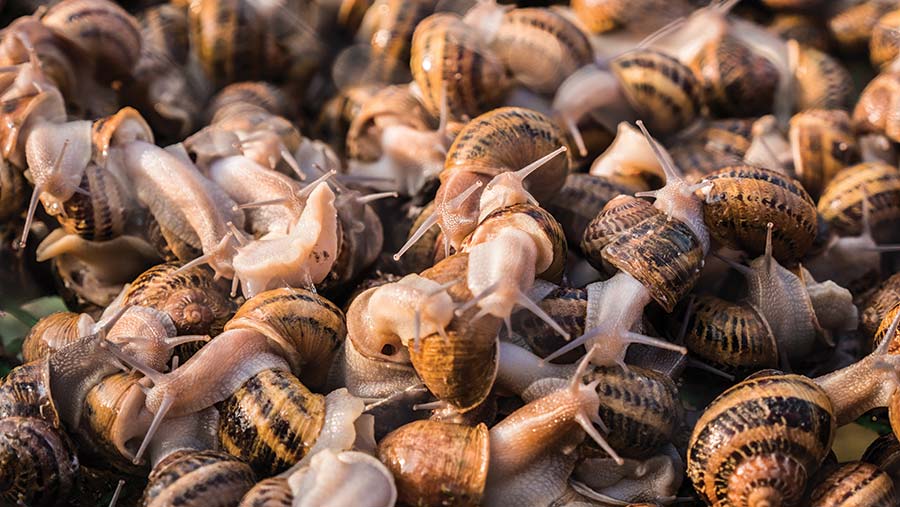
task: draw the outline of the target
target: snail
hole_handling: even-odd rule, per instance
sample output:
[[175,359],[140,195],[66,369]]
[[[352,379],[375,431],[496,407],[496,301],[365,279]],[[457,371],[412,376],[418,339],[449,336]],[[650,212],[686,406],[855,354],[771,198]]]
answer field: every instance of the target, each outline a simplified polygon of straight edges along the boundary
[[851,462],[843,465],[837,470],[833,472],[820,483],[811,494],[811,506],[822,507],[833,505],[843,505],[890,506],[897,505],[898,501],[891,477],[876,466],[868,463],[858,462]]
[[875,27],[881,17],[897,7],[891,1],[877,0],[869,0],[861,2],[838,6],[837,12],[833,13],[828,20],[828,27],[831,34],[842,50],[849,52],[857,52],[868,47],[872,35]]
[[[763,371],[726,390],[707,407],[694,428],[687,453],[688,475],[701,498],[710,505],[739,505],[767,502],[771,505],[793,505],[799,502],[806,483],[822,462],[831,446],[836,428],[853,420],[872,407],[886,406],[896,388],[895,356],[888,351],[889,340],[885,340],[876,351],[848,367],[814,379],[802,376]],[[898,319],[894,318],[890,328],[896,330]]]
[[873,464],[888,474],[892,479],[897,476],[897,457],[898,443],[897,438],[892,432],[877,438],[868,446],[860,459],[863,462]]
[[[823,218],[836,233],[845,236],[859,235],[864,233],[864,222],[867,222],[873,240],[878,243],[900,241],[893,229],[895,212],[898,205],[898,196],[897,187],[900,174],[895,168],[881,162],[864,162],[844,169],[838,173],[825,189],[819,200],[818,208]],[[868,219],[866,220],[863,202],[868,202]]]
[[896,30],[900,29],[900,13],[896,10],[892,10],[879,18],[872,31],[869,43],[869,50],[870,60],[873,66],[877,68],[896,68],[896,60],[898,53]]
[[571,3],[571,7],[578,19],[592,33],[600,33],[620,29],[650,31],[661,27],[667,22],[673,19],[677,19],[690,13],[691,9],[690,2],[682,1],[669,2],[654,0],[642,0],[629,5],[617,0],[577,0]]
[[544,206],[560,224],[570,244],[577,245],[579,238],[583,237],[586,228],[591,219],[599,213],[609,200],[628,191],[626,187],[618,183],[613,179],[581,173],[571,173],[566,178],[563,188],[549,201]]
[[869,82],[861,93],[853,111],[852,117],[855,130],[864,133],[873,133],[882,134],[894,141],[900,138],[900,134],[896,120],[891,113],[895,100],[900,75],[892,72],[882,72]]
[[860,315],[860,327],[868,339],[874,337],[882,321],[898,300],[898,296],[900,296],[900,275],[894,274],[880,283],[875,289],[864,301],[860,306],[861,310]]
[[797,114],[791,119],[789,135],[793,154],[794,172],[802,186],[815,200],[837,173],[854,162],[858,155],[855,137],[851,129],[850,119],[846,112],[839,110],[809,110]]

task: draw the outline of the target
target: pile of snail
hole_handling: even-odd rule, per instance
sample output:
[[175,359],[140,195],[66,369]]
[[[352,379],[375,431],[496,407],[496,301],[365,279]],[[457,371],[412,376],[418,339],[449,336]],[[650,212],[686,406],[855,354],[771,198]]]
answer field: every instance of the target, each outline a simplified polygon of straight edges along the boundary
[[[423,0],[20,0],[0,5],[0,279],[26,280],[43,296],[59,296],[69,310],[36,319],[19,347],[6,338],[4,360],[16,365],[0,383],[0,505],[280,506],[309,507],[471,506],[548,507],[706,505],[715,507],[900,506],[900,104],[900,2],[885,0],[573,0],[569,3]],[[840,462],[832,449],[839,427],[880,416],[890,424],[857,460]],[[19,316],[25,285],[3,284],[0,309]],[[713,395],[699,403],[687,392],[699,382]]]

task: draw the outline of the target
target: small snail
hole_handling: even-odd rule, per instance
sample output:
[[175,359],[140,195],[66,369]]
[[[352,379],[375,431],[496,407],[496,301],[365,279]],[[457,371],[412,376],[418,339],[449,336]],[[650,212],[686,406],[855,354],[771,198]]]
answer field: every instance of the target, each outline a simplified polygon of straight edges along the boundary
[[[878,162],[864,162],[845,169],[838,173],[824,190],[818,204],[819,211],[832,229],[840,235],[846,236],[861,235],[864,231],[864,220],[868,222],[872,238],[878,243],[888,243],[900,240],[894,229],[897,210],[900,205],[900,193],[897,188],[900,184],[900,173],[892,166]],[[868,220],[865,216],[863,201],[868,203]]]
[[851,462],[843,465],[837,470],[828,475],[812,492],[810,505],[815,507],[864,505],[874,507],[879,506],[888,507],[897,505],[900,501],[897,497],[892,479],[875,465],[861,462]]

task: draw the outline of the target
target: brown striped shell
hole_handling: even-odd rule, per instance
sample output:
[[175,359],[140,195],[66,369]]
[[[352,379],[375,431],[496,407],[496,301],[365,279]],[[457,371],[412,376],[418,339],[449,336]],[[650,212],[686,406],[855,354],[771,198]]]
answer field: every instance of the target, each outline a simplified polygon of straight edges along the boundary
[[288,482],[287,478],[277,476],[265,479],[259,482],[245,494],[238,507],[257,507],[261,506],[270,507],[292,507],[294,497]]
[[278,370],[265,370],[249,379],[236,391],[219,405],[220,416],[218,434],[222,449],[246,462],[261,476],[271,476],[284,470],[304,457],[314,444],[325,422],[325,397],[311,392],[290,373]]
[[681,423],[683,412],[677,389],[673,381],[665,375],[651,370],[632,366],[626,371],[617,366],[595,368],[584,377],[587,382],[599,381],[596,388],[600,404],[599,415],[609,429],[607,440],[612,447],[624,457],[641,458],[648,457],[656,453],[662,445],[670,442]]
[[[444,257],[443,238],[440,229],[436,227],[432,227],[413,245],[409,248],[402,258],[401,263],[407,272],[420,272],[432,266]],[[435,205],[432,201],[420,211],[413,221],[406,238],[407,239],[434,213]]]
[[771,112],[780,77],[778,69],[767,59],[740,42],[735,38],[727,35],[719,39],[708,42],[690,64],[701,80],[706,104],[716,116],[735,116],[739,117],[758,116]]
[[[691,229],[681,221],[671,218],[648,203],[648,208],[633,202],[634,207],[619,207],[624,198],[617,198],[610,202],[601,215],[622,211],[626,217],[623,222],[610,217],[612,232],[608,237],[608,242],[601,248],[599,259],[594,258],[592,263],[602,263],[629,274],[647,288],[654,300],[668,312],[672,311],[679,300],[688,293],[698,279],[704,256],[702,245]],[[598,233],[598,243],[602,243],[604,235]],[[591,234],[590,226],[585,235]],[[587,250],[583,242],[583,250]]]
[[897,438],[893,433],[888,433],[874,440],[866,449],[860,461],[873,464],[890,475],[896,482],[896,478],[900,476],[900,443]]
[[142,40],[138,23],[129,13],[109,0],[70,0],[58,3],[48,10],[41,19],[43,23],[71,43],[93,62],[99,74],[105,75],[111,79],[128,75],[140,56]]
[[865,162],[846,168],[838,173],[825,189],[817,204],[819,212],[832,230],[843,236],[854,236],[864,233],[863,214],[863,199],[867,200],[869,212],[868,220],[873,239],[878,243],[888,243],[900,240],[900,235],[897,231],[897,221],[900,216],[900,172],[897,168],[882,162]]
[[17,417],[41,419],[55,428],[60,428],[59,414],[50,392],[49,361],[45,359],[27,363],[13,369],[6,377],[0,387],[0,420],[11,417]]
[[605,262],[602,256],[603,249],[621,235],[645,220],[659,213],[649,201],[628,195],[620,195],[607,202],[601,211],[593,218],[585,229],[580,244],[581,249],[585,256],[586,260],[599,270],[611,274],[617,269]]
[[832,44],[830,36],[826,28],[816,16],[806,13],[778,12],[767,25],[767,29],[777,35],[784,40],[796,40],[803,45],[811,47],[821,51],[828,51]]
[[164,55],[173,63],[183,65],[187,63],[189,53],[188,14],[186,9],[179,8],[169,3],[145,8],[138,15],[143,42],[142,52]]
[[179,335],[187,335],[194,334],[215,336],[222,332],[225,324],[232,316],[237,307],[229,297],[227,289],[214,279],[211,273],[202,267],[179,271],[180,263],[168,263],[154,266],[137,277],[130,285],[123,300],[123,305],[136,305],[154,308],[168,315],[172,320]]
[[[455,209],[443,209],[451,200],[479,181],[485,186],[495,176],[503,172],[517,170],[559,148],[567,145],[565,135],[555,122],[542,113],[518,107],[505,107],[495,109],[472,120],[457,135],[447,154],[444,169],[440,174],[441,185],[435,198],[436,206],[441,215],[439,221],[442,231],[449,239],[452,246],[457,247],[465,237],[477,225],[479,198],[484,187]],[[565,156],[553,158],[525,179],[524,187],[541,203],[556,194],[563,185],[570,166],[569,152]]]
[[900,9],[896,9],[880,17],[873,28],[869,45],[869,49],[870,61],[874,67],[884,67],[890,64],[897,58],[900,41],[898,34],[900,31]]
[[566,178],[563,188],[543,206],[557,219],[563,229],[565,236],[572,245],[578,245],[589,224],[610,200],[621,194],[627,193],[627,189],[623,186],[613,182],[606,178],[585,173],[571,173]]
[[273,42],[273,35],[267,28],[264,17],[257,9],[254,3],[243,0],[201,0],[191,3],[189,10],[189,23],[194,52],[200,63],[204,72],[217,88],[239,80],[251,80],[264,78],[268,71],[267,66],[273,64],[269,57]]
[[508,10],[504,15],[491,43],[491,47],[510,73],[517,81],[530,90],[542,94],[553,94],[565,78],[583,66],[593,62],[593,53],[590,42],[581,29],[562,15],[550,9],[544,8],[519,8]]
[[849,71],[836,59],[827,53],[808,47],[801,46],[795,41],[788,41],[789,49],[797,52],[796,63],[794,67],[795,100],[794,109],[800,111],[819,108],[824,109],[847,109],[851,104],[851,99],[854,93],[854,85]]
[[87,193],[76,193],[69,199],[62,203],[63,212],[55,216],[65,231],[91,241],[103,241],[113,239],[125,234],[129,216],[137,210],[127,194],[121,187],[118,178],[107,170],[91,162],[85,169],[79,187]]
[[799,505],[807,480],[812,477],[831,447],[836,425],[831,401],[823,390],[810,379],[797,375],[762,374],[744,381],[725,391],[706,408],[694,428],[687,453],[687,473],[700,497],[708,504],[729,507],[752,505],[790,506]]
[[900,116],[897,112],[900,95],[900,74],[888,72],[883,72],[870,81],[860,95],[853,112],[853,120],[855,129],[859,132],[867,133],[868,132],[882,134],[894,141],[900,141]]
[[458,16],[448,13],[437,13],[426,18],[417,25],[412,41],[410,65],[414,80],[422,94],[427,109],[435,118],[439,115],[442,102],[441,98],[444,93],[450,118],[474,117],[498,105],[507,92],[510,82],[501,61],[492,51],[482,46],[475,32]]
[[644,120],[650,130],[656,134],[665,134],[674,132],[692,123],[699,113],[703,102],[701,86],[692,70],[674,58],[663,53],[649,49],[635,49],[615,58],[610,64],[610,69],[617,78],[626,97],[639,116]]
[[[587,291],[582,288],[558,287],[544,297],[538,304],[553,320],[572,336],[579,336],[584,333],[587,302]],[[564,346],[567,342],[544,321],[528,311],[519,311],[513,315],[512,321],[513,329],[522,338],[537,355],[544,357]],[[569,364],[576,361],[585,353],[579,349],[552,360],[562,364]]]
[[412,37],[417,26],[421,21],[434,12],[438,2],[434,0],[377,0],[369,6],[355,35],[356,40],[367,45],[369,66],[366,77],[379,83],[397,83],[408,82],[410,78],[409,66]]
[[146,425],[139,423],[137,417],[143,406],[145,398],[139,384],[142,376],[138,374],[116,373],[104,378],[89,390],[84,402],[84,407],[79,424],[70,430],[81,451],[86,457],[130,473],[142,473],[141,467],[135,466],[131,460],[143,435]]
[[[493,385],[498,366],[498,345],[497,336],[502,320],[489,315],[473,321],[478,308],[473,308],[454,318],[446,328],[447,340],[436,333],[423,338],[418,347],[412,347],[408,353],[413,366],[424,384],[439,399],[449,403],[462,413],[476,408],[487,398]],[[457,279],[456,284],[446,290],[456,304],[466,302],[473,297],[465,282],[468,254],[460,253],[445,259],[420,274],[442,285]]]
[[860,328],[864,333],[866,337],[870,339],[875,335],[886,315],[900,300],[900,274],[896,273],[882,282],[872,294],[868,296],[864,303],[860,307]]
[[180,505],[186,507],[223,507],[237,505],[242,497],[255,484],[254,475],[249,466],[226,453],[210,450],[197,451],[189,450],[180,450],[171,454],[158,463],[151,472],[141,502],[142,507],[161,507],[173,505]]
[[263,292],[245,302],[230,321],[225,325],[225,329],[252,329],[264,335],[281,349],[293,372],[302,380],[314,386],[322,385],[335,353],[346,337],[347,330],[343,312],[331,302],[315,292],[298,288],[282,288]]
[[773,333],[764,317],[751,306],[732,303],[713,296],[701,295],[695,301],[687,325],[684,343],[690,352],[705,362],[723,371],[742,375],[766,368],[774,368],[779,365],[777,344]]
[[623,28],[640,28],[651,22],[651,30],[673,19],[685,16],[691,12],[692,8],[689,1],[652,0],[624,1],[620,0],[572,0],[571,7],[580,22],[592,33],[601,33]]
[[236,103],[248,103],[262,108],[274,115],[284,116],[289,113],[288,98],[282,90],[270,83],[262,81],[244,81],[230,84],[218,92],[210,101],[207,111],[207,116],[211,119],[222,109]]
[[490,448],[489,433],[485,424],[480,424],[474,427],[427,420],[411,422],[387,435],[379,444],[378,452],[379,458],[395,476],[399,501],[408,505],[435,505],[474,506],[480,504],[487,480]]
[[859,157],[855,133],[853,132],[849,115],[843,110],[819,110],[805,111],[794,115],[790,122],[789,137],[793,154],[794,173],[807,192],[816,200],[824,188],[839,171],[857,161]]
[[26,336],[22,345],[22,352],[23,358],[26,363],[40,359],[91,333],[94,322],[88,315],[69,312],[57,312],[42,318],[31,328]]
[[385,86],[364,102],[350,124],[346,139],[347,154],[349,158],[365,161],[375,161],[382,155],[382,133],[385,128],[392,125],[402,125],[421,131],[430,130],[432,118],[420,100],[410,91],[409,86]]
[[753,257],[764,253],[768,222],[775,224],[773,235],[773,255],[781,264],[790,264],[802,258],[812,245],[817,232],[817,216],[814,202],[798,182],[778,172],[749,166],[732,166],[720,170],[706,177],[704,181],[712,183],[711,187],[704,189],[704,219],[711,237],[729,247],[743,250]]
[[75,484],[76,476],[79,470],[79,463],[74,446],[60,430],[39,419],[27,417],[7,417],[0,420],[0,501],[6,505],[50,506],[61,505],[69,499]]
[[810,507],[895,507],[900,501],[897,496],[893,482],[890,476],[873,464],[861,462],[851,462],[845,464],[827,476],[812,492]]
[[[872,340],[872,346],[873,350],[879,347],[883,341],[887,338],[887,333],[891,326],[892,321],[900,311],[900,301],[896,301],[885,313],[874,334]],[[890,347],[892,353],[896,347],[897,342],[892,338],[893,342]]]

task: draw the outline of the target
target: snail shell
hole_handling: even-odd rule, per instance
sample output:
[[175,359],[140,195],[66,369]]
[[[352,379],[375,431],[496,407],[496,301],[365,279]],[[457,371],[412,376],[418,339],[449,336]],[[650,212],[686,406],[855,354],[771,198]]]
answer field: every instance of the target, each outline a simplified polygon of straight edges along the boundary
[[649,201],[628,195],[620,195],[610,200],[598,214],[593,218],[584,231],[580,245],[585,257],[596,269],[610,274],[615,273],[616,268],[605,262],[602,256],[603,250],[617,238],[638,224],[659,213]]
[[854,88],[853,81],[849,72],[840,62],[828,54],[812,48],[800,46],[796,41],[788,41],[789,51],[797,51],[797,62],[794,68],[794,76],[796,93],[794,109],[800,111],[817,108],[828,109],[847,109],[851,103],[851,99]]
[[123,300],[123,305],[136,305],[154,308],[168,315],[174,324],[178,335],[218,335],[223,329],[226,322],[234,313],[236,304],[228,297],[227,290],[214,280],[208,270],[199,267],[181,271],[179,263],[168,263],[154,266],[138,276],[128,287]]
[[211,120],[222,110],[237,103],[247,103],[264,109],[273,115],[280,116],[286,116],[289,112],[288,99],[284,92],[272,84],[262,81],[247,81],[230,84],[219,91],[211,100],[206,113]]
[[235,392],[221,404],[218,434],[223,449],[247,463],[261,475],[270,476],[283,470],[301,459],[308,453],[325,423],[325,396],[312,393],[290,373],[277,370],[265,370],[249,379]]
[[226,453],[209,450],[200,451],[180,450],[171,454],[158,463],[150,473],[149,483],[145,489],[141,503],[142,507],[162,507],[171,505],[223,507],[238,504],[243,496],[254,484],[254,475],[249,466]]
[[55,428],[60,428],[60,420],[58,411],[51,395],[48,362],[46,358],[19,366],[11,371],[0,385],[0,420],[5,418],[16,417],[39,419],[43,420]]
[[347,332],[344,316],[340,309],[328,300],[316,293],[303,289],[282,288],[263,292],[245,302],[225,327],[226,331],[232,329],[252,329],[264,335],[279,347],[295,375],[311,385],[322,385],[335,353],[345,339]]
[[[872,341],[872,346],[873,350],[879,347],[886,338],[887,333],[893,320],[900,311],[900,304],[895,301],[893,305],[884,313],[884,317],[880,322],[878,327],[873,336]],[[895,343],[891,343],[891,353],[895,347]]]
[[632,366],[626,371],[616,366],[595,368],[584,377],[588,383],[599,381],[596,388],[600,403],[599,416],[609,428],[607,442],[624,457],[640,458],[652,456],[662,445],[671,441],[680,423],[683,411],[676,386],[666,375],[650,370]]
[[655,133],[662,134],[671,133],[690,124],[699,113],[703,103],[701,86],[692,70],[671,56],[651,49],[636,49],[614,59],[610,64],[610,69],[618,80],[626,97],[639,116],[643,118],[648,128]]
[[379,444],[378,455],[395,477],[399,502],[410,505],[439,505],[472,506],[480,504],[487,479],[490,449],[489,433],[484,423],[474,427],[427,420],[411,422],[389,434]]
[[0,486],[0,500],[7,505],[49,506],[62,505],[68,501],[74,485],[79,466],[74,446],[60,430],[39,419],[24,417],[7,417],[0,420]]
[[550,212],[562,227],[566,238],[573,244],[577,244],[583,236],[589,224],[606,205],[610,201],[618,195],[628,193],[626,188],[604,177],[596,176],[584,173],[571,173],[566,177],[565,184],[559,192],[546,203],[545,209]]
[[[587,304],[587,291],[582,288],[557,287],[536,304],[546,313],[564,330],[572,336],[579,336],[585,332],[585,320]],[[543,320],[528,311],[519,311],[512,316],[513,329],[528,345],[536,354],[542,357],[546,356],[565,345],[565,340]],[[552,361],[567,364],[575,361],[582,356],[584,352],[572,351]]]
[[589,32],[597,34],[622,28],[640,28],[652,21],[662,20],[666,22],[689,14],[693,8],[688,1],[644,0],[628,2],[620,0],[572,0],[571,5],[572,9],[579,20]]
[[847,7],[842,9],[829,19],[828,26],[833,37],[843,51],[852,52],[858,52],[864,50],[867,46],[876,24],[882,16],[896,8],[896,3],[889,0],[870,0],[857,3],[852,3]]
[[130,461],[149,422],[137,419],[145,401],[139,382],[142,376],[128,373],[116,373],[101,380],[88,392],[84,402],[84,410],[77,428],[73,434],[81,450],[89,458],[124,471],[132,473],[142,472]]
[[884,67],[893,62],[898,57],[898,40],[897,31],[900,30],[900,10],[893,10],[880,18],[873,28],[870,41],[869,48],[870,61],[874,67]]
[[860,307],[862,309],[860,315],[860,328],[865,334],[867,338],[872,338],[885,318],[887,314],[900,300],[900,274],[895,274],[882,282]]
[[129,196],[121,187],[117,178],[107,170],[94,164],[89,164],[85,170],[79,187],[87,193],[76,193],[62,204],[63,212],[56,217],[65,231],[91,241],[104,241],[123,235],[126,231],[127,222],[133,209]]
[[824,459],[833,441],[836,424],[831,401],[824,391],[810,379],[797,375],[759,374],[726,390],[707,407],[694,428],[687,453],[687,473],[700,497],[710,505],[729,506],[752,505],[799,505],[806,483]]
[[705,362],[725,372],[743,374],[778,366],[778,347],[773,333],[763,316],[751,306],[732,303],[713,296],[702,295],[698,297],[693,306],[693,311],[688,321],[684,342],[689,351]]
[[372,63],[377,62],[378,66],[369,66],[365,77],[380,83],[397,82],[408,82],[410,77],[408,63],[410,59],[411,42],[415,29],[420,22],[435,11],[437,3],[433,0],[404,1],[400,0],[382,0],[371,3],[354,38],[358,41],[367,44],[370,50],[367,55]]
[[138,23],[129,13],[111,1],[105,0],[71,0],[56,4],[41,18],[43,23],[78,48],[82,53],[93,61],[97,70],[111,79],[128,75],[140,56],[142,39]]
[[799,183],[784,175],[770,170],[746,166],[732,166],[720,170],[706,177],[704,181],[712,182],[712,186],[704,190],[705,202],[703,206],[704,220],[711,236],[724,245],[745,251],[753,257],[764,253],[768,222],[776,224],[773,233],[773,255],[780,263],[790,263],[802,258],[812,245],[817,232],[817,214],[813,201]]
[[900,118],[896,115],[898,97],[900,97],[900,74],[887,72],[883,72],[870,81],[860,95],[853,112],[853,120],[855,129],[859,132],[865,133],[869,132],[882,134],[894,141],[900,141]]
[[408,86],[388,86],[378,91],[362,104],[349,126],[346,138],[347,154],[349,158],[365,161],[375,161],[382,155],[381,143],[383,130],[388,126],[401,125],[420,131],[430,130],[432,118],[421,101],[411,92]]
[[889,475],[871,463],[852,462],[845,464],[827,476],[813,491],[811,495],[810,507],[853,507],[857,506],[878,507],[894,507],[900,501],[897,497],[893,481]]
[[512,75],[523,85],[533,91],[542,94],[553,94],[564,79],[581,67],[594,61],[590,42],[583,32],[573,23],[557,12],[544,8],[520,8],[507,11],[494,36],[491,47]]
[[809,110],[797,114],[791,119],[789,135],[793,153],[794,173],[805,189],[813,198],[817,198],[825,187],[839,171],[855,162],[859,157],[855,137],[848,114],[841,110]]
[[66,346],[91,333],[94,322],[87,314],[80,314],[69,312],[57,312],[42,318],[30,330],[26,336],[22,345],[23,358],[26,363],[38,360]]
[[880,469],[888,473],[892,478],[896,478],[900,469],[900,443],[897,438],[893,433],[889,433],[874,440],[864,452],[861,461],[875,465]]
[[897,218],[900,213],[900,172],[894,167],[881,162],[865,162],[847,168],[838,173],[824,190],[818,204],[819,212],[832,230],[842,236],[853,236],[862,234],[864,229],[863,218],[863,199],[868,200],[869,204],[868,222],[875,243],[888,243],[900,240],[900,236],[896,231]]
[[819,19],[811,15],[802,13],[778,12],[772,19],[766,28],[784,40],[796,40],[803,45],[822,51],[828,51],[833,43],[825,26],[820,23]]
[[414,80],[422,94],[425,105],[432,116],[439,116],[442,102],[441,98],[444,93],[450,118],[473,117],[499,104],[509,87],[509,82],[501,61],[487,48],[482,46],[473,29],[456,15],[448,13],[437,13],[426,18],[417,25],[412,41],[410,65]]
[[288,478],[278,476],[265,479],[259,482],[249,491],[243,497],[238,507],[256,507],[260,506],[273,507],[292,507],[294,496],[287,479]]
[[780,77],[778,68],[771,62],[734,38],[726,35],[721,38],[708,42],[692,61],[691,66],[700,77],[706,102],[715,116],[734,116],[738,117],[759,116],[771,112]]

